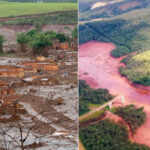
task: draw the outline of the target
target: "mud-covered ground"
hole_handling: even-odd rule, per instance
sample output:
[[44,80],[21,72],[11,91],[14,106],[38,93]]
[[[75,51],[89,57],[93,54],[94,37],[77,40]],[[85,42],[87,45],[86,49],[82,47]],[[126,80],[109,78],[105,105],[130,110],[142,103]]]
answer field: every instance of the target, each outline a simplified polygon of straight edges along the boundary
[[48,58],[41,57],[43,59],[29,58],[17,58],[0,57],[0,100],[1,104],[0,113],[0,127],[1,125],[0,134],[0,142],[1,147],[9,147],[10,150],[14,149],[19,150],[22,142],[26,149],[53,150],[73,150],[77,149],[77,133],[78,113],[77,74],[77,52],[73,51],[65,50],[67,51],[60,50],[56,50],[55,55],[51,56],[50,54]]

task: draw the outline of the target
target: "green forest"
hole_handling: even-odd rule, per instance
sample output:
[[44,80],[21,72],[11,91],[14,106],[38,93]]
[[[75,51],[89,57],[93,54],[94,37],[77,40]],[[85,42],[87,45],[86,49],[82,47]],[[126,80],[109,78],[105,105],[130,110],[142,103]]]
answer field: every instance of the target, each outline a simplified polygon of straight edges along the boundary
[[109,91],[106,89],[93,89],[88,86],[84,80],[80,80],[79,83],[79,114],[81,115],[89,111],[89,104],[100,104],[100,105],[105,103],[112,99],[113,97],[110,93],[109,95]]
[[128,133],[127,129],[123,125],[114,123],[113,121],[109,120],[102,120],[97,123],[84,128],[80,128],[80,132],[79,133],[80,139],[87,150],[150,150],[150,148],[144,145],[133,143],[128,139]]
[[137,129],[144,123],[146,119],[146,115],[144,111],[143,110],[144,108],[143,107],[139,108],[137,108],[133,105],[127,105],[129,106],[115,108],[115,114],[119,115],[120,117],[124,119],[124,120],[129,126],[133,134],[134,134]]
[[[116,49],[112,51],[112,56],[117,57],[123,56],[129,53],[136,51],[142,50],[146,50],[144,46],[143,47],[143,42],[150,42],[145,38],[150,38],[145,36],[140,35],[139,32],[145,29],[150,29],[150,24],[149,24],[145,22],[141,22],[137,24],[133,24],[130,22],[123,19],[116,19],[114,20],[104,21],[89,23],[82,25],[81,24],[79,28],[80,44],[93,40],[95,40],[103,42],[111,42],[115,44],[117,48]],[[150,48],[150,44],[148,43],[147,44]]]

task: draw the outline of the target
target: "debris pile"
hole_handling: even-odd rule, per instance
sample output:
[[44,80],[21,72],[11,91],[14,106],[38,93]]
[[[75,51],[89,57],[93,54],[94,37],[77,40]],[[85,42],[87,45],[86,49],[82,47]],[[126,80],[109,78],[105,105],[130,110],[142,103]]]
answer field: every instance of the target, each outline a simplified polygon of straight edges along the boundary
[[[57,50],[54,55],[47,58],[40,56],[33,59],[19,58],[14,58],[10,61],[5,61],[10,58],[6,58],[0,59],[0,125],[0,129],[4,124],[4,130],[6,126],[8,129],[11,121],[11,125],[15,125],[16,127],[10,129],[10,134],[14,133],[14,134],[19,136],[19,133],[17,133],[17,127],[16,122],[21,122],[21,126],[25,121],[25,125],[23,126],[24,132],[30,127],[32,127],[31,133],[25,142],[25,148],[30,149],[31,147],[35,147],[46,150],[53,149],[58,149],[60,146],[62,150],[74,150],[75,147],[77,147],[77,126],[78,112],[77,103],[78,99],[77,94],[77,52],[70,52],[62,50]],[[36,136],[42,137],[38,142],[33,140],[38,137]],[[19,150],[16,145],[13,149]]]

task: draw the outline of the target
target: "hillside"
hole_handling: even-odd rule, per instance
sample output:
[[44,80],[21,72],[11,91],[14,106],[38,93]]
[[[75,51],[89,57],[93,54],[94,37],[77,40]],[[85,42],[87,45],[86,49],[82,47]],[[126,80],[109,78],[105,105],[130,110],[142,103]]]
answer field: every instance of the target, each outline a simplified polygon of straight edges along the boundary
[[149,8],[150,6],[150,1],[148,0],[129,0],[92,0],[94,1],[89,0],[85,1],[86,0],[80,0],[80,8],[79,6],[80,14],[80,20],[89,20],[99,18],[108,18],[120,15],[131,11],[140,9],[145,8]]
[[80,44],[93,40],[95,40],[105,42],[112,42],[116,45],[116,49],[112,51],[112,55],[115,57],[119,57],[135,51],[142,51],[150,49],[150,9],[148,8],[143,8],[145,9],[136,10],[129,12],[128,13],[107,19],[103,20],[104,21],[91,22],[84,24],[80,25],[79,29],[80,31]]

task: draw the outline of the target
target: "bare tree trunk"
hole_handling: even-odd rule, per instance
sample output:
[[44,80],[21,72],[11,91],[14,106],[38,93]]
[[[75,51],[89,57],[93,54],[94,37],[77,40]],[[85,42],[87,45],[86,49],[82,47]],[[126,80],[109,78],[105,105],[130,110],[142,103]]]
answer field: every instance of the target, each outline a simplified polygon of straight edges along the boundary
[[22,128],[19,124],[20,136],[21,140],[20,138],[21,145],[21,150],[24,150],[24,144],[23,133]]
[[3,46],[4,45],[0,44],[0,51],[2,54],[3,50]]

